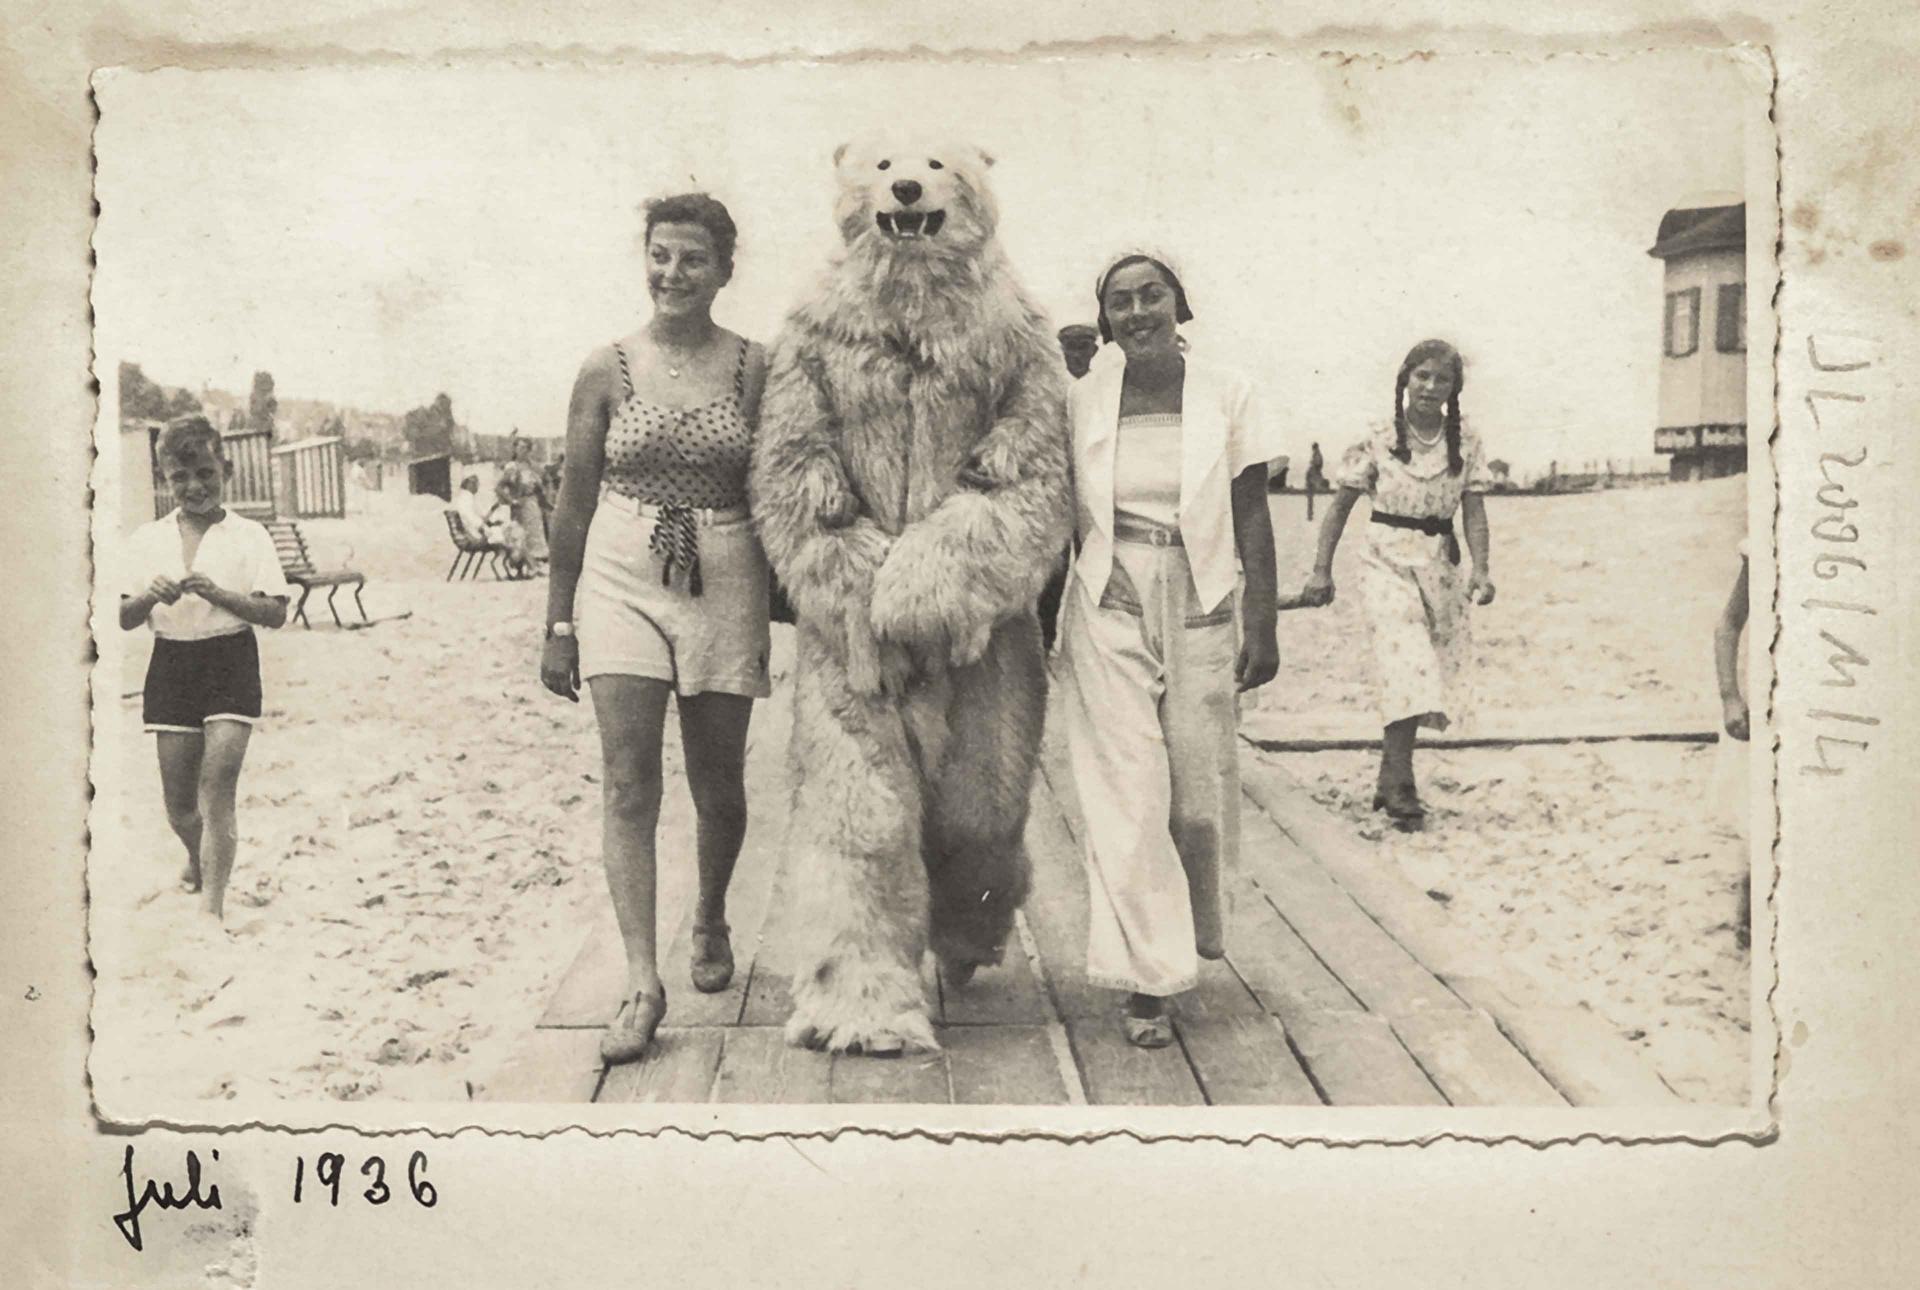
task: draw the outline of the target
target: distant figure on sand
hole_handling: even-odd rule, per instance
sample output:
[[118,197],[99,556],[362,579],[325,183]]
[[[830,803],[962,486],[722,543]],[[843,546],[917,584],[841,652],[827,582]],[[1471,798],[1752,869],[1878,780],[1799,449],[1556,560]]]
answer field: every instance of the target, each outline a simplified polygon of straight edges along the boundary
[[743,758],[753,699],[769,694],[769,571],[747,511],[747,474],[767,363],[762,348],[718,326],[710,315],[715,297],[733,275],[736,230],[725,206],[701,193],[648,202],[644,249],[653,315],[643,328],[589,356],[576,379],[570,408],[564,473],[556,513],[542,682],[555,693],[575,701],[583,679],[591,692],[604,758],[603,855],[628,967],[626,995],[600,1049],[607,1062],[630,1062],[644,1054],[667,1008],[657,963],[655,834],[662,791],[661,756],[666,703],[677,701],[689,784],[697,814],[698,891],[689,971],[696,989],[715,993],[730,984],[734,966],[726,915],[727,890],[747,824]]
[[[1194,316],[1176,272],[1159,259],[1130,254],[1113,262],[1097,289],[1101,336],[1112,340],[1070,395],[1077,549],[1063,610],[1060,668],[1069,767],[1084,817],[1089,897],[1088,980],[1129,993],[1120,1022],[1129,1043],[1164,1048],[1175,1040],[1167,1000],[1198,985],[1199,959],[1224,957],[1229,875],[1237,863],[1239,835],[1237,693],[1266,684],[1278,670],[1275,554],[1265,468],[1279,447],[1244,375],[1188,355],[1176,328]],[[1236,597],[1236,562],[1244,574],[1243,595]]]
[[[1720,741],[1716,772],[1718,805],[1722,831],[1743,841],[1748,837],[1750,712],[1740,676],[1740,648],[1748,617],[1749,558],[1747,542],[1741,542],[1739,570],[1716,627],[1713,649],[1722,704],[1724,729],[1728,738]],[[1751,930],[1750,874],[1744,870],[1738,884],[1738,910],[1735,927],[1737,944],[1743,949],[1749,946]]]
[[[1374,804],[1404,830],[1419,830],[1425,818],[1414,780],[1412,756],[1418,726],[1443,729],[1466,718],[1470,705],[1464,673],[1472,651],[1467,602],[1490,604],[1496,592],[1488,570],[1489,538],[1482,494],[1492,485],[1481,442],[1460,416],[1463,359],[1447,342],[1428,339],[1410,350],[1397,373],[1392,420],[1347,451],[1336,479],[1338,490],[1322,523],[1315,564],[1300,599],[1309,605],[1326,605],[1334,600],[1333,562],[1348,514],[1362,494],[1371,498],[1370,537],[1361,561],[1360,593],[1373,640],[1384,729],[1382,758]],[[1463,589],[1460,578],[1460,547],[1452,525],[1456,510],[1461,513],[1473,566]]]
[[531,441],[516,435],[512,440],[511,457],[500,475],[500,487],[513,510],[513,517],[523,531],[525,546],[522,561],[529,572],[537,573],[543,570],[549,557],[543,474],[531,461]]
[[1305,514],[1307,520],[1311,521],[1313,517],[1315,495],[1330,491],[1324,472],[1324,461],[1319,443],[1315,442],[1311,444],[1309,461],[1304,478],[1304,490],[1307,502]]
[[253,727],[262,713],[260,664],[254,627],[278,628],[286,621],[288,590],[273,540],[263,526],[223,508],[227,463],[218,431],[202,416],[189,416],[165,427],[155,455],[178,507],[166,516],[141,526],[131,537],[118,621],[124,631],[148,624],[154,635],[153,650],[142,692],[144,728],[154,733],[167,819],[188,853],[180,885],[200,894],[202,911],[220,921],[237,842],[235,791]]

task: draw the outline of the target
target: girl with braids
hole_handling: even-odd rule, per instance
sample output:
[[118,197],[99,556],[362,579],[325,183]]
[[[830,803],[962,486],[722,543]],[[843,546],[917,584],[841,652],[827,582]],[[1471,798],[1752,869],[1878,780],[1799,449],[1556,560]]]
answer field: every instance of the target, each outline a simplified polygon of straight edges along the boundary
[[[1411,349],[1398,369],[1391,422],[1348,451],[1334,477],[1337,490],[1320,532],[1315,564],[1300,598],[1305,605],[1327,605],[1334,599],[1333,561],[1349,512],[1363,493],[1371,500],[1370,540],[1362,560],[1360,590],[1376,654],[1384,738],[1375,808],[1384,809],[1403,830],[1418,830],[1425,817],[1413,777],[1412,752],[1419,725],[1442,729],[1466,716],[1469,704],[1463,673],[1472,646],[1466,603],[1489,604],[1496,593],[1488,571],[1489,539],[1482,495],[1491,483],[1481,442],[1460,417],[1463,363],[1459,352],[1442,340],[1425,340]],[[1472,566],[1463,589],[1460,574],[1460,544],[1452,527],[1456,509],[1461,513]]]
[[691,982],[704,993],[726,989],[735,967],[724,914],[728,885],[746,830],[744,754],[753,699],[769,694],[769,573],[747,510],[747,474],[766,366],[763,348],[717,325],[710,310],[732,274],[737,229],[723,204],[704,194],[684,194],[647,203],[644,241],[652,317],[636,331],[588,356],[572,391],[562,478],[554,516],[547,626],[539,673],[547,689],[576,703],[583,680],[591,694],[603,751],[603,861],[628,963],[627,989],[600,1048],[606,1062],[634,1061],[646,1051],[667,1007],[656,959],[656,831],[662,790],[662,740],[666,705],[675,701],[697,823],[698,894],[692,931]]

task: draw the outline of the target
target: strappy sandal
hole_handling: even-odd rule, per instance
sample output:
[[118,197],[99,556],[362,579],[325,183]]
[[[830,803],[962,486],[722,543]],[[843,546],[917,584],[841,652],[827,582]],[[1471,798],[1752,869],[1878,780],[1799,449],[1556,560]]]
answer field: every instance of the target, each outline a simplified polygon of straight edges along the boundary
[[692,947],[690,969],[691,980],[697,990],[704,993],[717,993],[725,990],[731,982],[735,964],[729,938],[730,927],[724,922],[707,924],[696,923],[692,929]]
[[1123,1014],[1123,1029],[1129,1044],[1145,1049],[1155,1049],[1164,1048],[1172,1044],[1174,1039],[1170,1012],[1164,1009],[1154,1016],[1143,1017],[1133,1014],[1129,1007]]
[[604,1033],[600,1045],[600,1057],[608,1064],[621,1064],[637,1060],[647,1051],[667,1010],[666,994],[663,986],[657,995],[635,994],[623,1002],[615,1018]]

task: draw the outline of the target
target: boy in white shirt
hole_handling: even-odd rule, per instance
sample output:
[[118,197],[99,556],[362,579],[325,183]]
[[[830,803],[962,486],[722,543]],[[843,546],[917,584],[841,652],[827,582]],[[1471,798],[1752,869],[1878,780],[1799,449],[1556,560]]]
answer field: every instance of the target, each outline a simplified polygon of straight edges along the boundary
[[236,845],[235,805],[237,782],[252,728],[261,713],[260,667],[253,627],[277,628],[286,621],[288,590],[271,536],[262,525],[223,508],[227,472],[219,434],[203,416],[175,420],[160,435],[156,456],[178,506],[175,511],[136,530],[130,539],[119,624],[128,631],[147,623],[155,633],[154,648],[143,690],[143,722],[155,736],[168,821],[188,852],[182,886],[200,893],[202,910],[219,921]]

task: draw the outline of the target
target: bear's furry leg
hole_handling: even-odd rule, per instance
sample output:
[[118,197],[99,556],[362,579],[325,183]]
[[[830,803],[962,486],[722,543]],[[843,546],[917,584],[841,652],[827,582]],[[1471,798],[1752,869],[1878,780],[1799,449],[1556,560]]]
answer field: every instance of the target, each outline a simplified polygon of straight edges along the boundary
[[785,1032],[790,1043],[838,1052],[893,1053],[912,1048],[937,1049],[919,965],[926,949],[927,881],[920,853],[922,795],[899,709],[887,700],[857,697],[849,688],[844,668],[821,648],[818,638],[803,628],[795,680],[793,854],[796,899],[801,902],[803,939],[792,983],[793,1010]]
[[1001,963],[1017,910],[1028,894],[1029,872],[1024,833],[1045,713],[1045,679],[1036,621],[1024,616],[1001,624],[980,663],[951,673],[952,692],[948,707],[948,737],[941,768],[930,789],[925,843],[930,890],[931,943],[950,985],[964,985],[976,968]]

